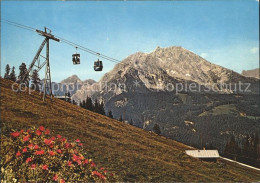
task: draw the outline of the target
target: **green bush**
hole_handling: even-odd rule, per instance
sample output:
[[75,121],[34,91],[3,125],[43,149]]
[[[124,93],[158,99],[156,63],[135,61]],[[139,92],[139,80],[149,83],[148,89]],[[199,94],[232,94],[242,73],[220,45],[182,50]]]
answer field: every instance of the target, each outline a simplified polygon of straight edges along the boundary
[[37,129],[30,129],[26,131],[22,130],[13,132],[8,136],[1,135],[2,142],[1,143],[1,180],[4,182],[58,182],[111,182],[115,182],[116,178],[113,173],[109,173],[102,167],[98,168],[92,159],[85,158],[83,154],[83,145],[78,138],[72,144],[65,138],[60,135],[51,136],[50,131],[42,126]]

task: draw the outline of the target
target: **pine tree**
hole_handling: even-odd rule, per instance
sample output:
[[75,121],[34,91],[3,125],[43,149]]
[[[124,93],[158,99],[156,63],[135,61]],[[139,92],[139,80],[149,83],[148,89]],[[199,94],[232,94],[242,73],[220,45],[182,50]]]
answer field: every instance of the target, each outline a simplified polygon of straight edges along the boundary
[[77,102],[74,100],[72,100],[72,104],[77,105]]
[[234,135],[232,135],[229,141],[226,145],[224,152],[224,156],[229,158],[232,159],[237,160],[237,159],[241,154],[241,150],[236,141]]
[[6,74],[5,72],[4,79],[10,79],[9,72],[10,74],[10,68],[9,64],[7,64],[5,70]]
[[86,103],[86,109],[91,110],[89,111],[93,111],[94,105],[93,107],[92,99],[91,98],[87,96]]
[[67,102],[71,103],[71,95],[69,91],[67,93]]
[[121,121],[123,121],[122,116],[122,114],[118,120],[119,121],[123,122]]
[[250,162],[250,161],[247,157],[250,153],[250,148],[251,150],[250,145],[250,137],[248,134],[244,140],[242,152],[243,157],[242,162],[246,164],[249,164]]
[[81,100],[79,106],[82,107],[83,107],[83,102],[82,104]]
[[20,72],[18,78],[20,80],[24,78],[23,84],[24,83],[28,88],[29,86],[29,74],[27,73],[26,75],[27,70],[26,65],[25,63],[22,63],[19,67]]
[[86,109],[86,101],[84,99],[82,103],[82,108]]
[[133,125],[133,120],[131,119],[129,124],[132,125]]
[[254,136],[253,145],[253,158],[254,160],[253,165],[257,167],[260,167],[260,164],[257,163],[258,157],[258,146],[260,142],[259,141],[259,136],[257,131]]
[[104,115],[105,115],[105,112],[104,105],[103,101],[102,101],[99,106],[99,114]]
[[113,115],[111,109],[108,113],[108,117],[112,118],[113,120]]
[[159,135],[161,134],[160,126],[157,124],[155,124],[153,128],[153,132],[154,132]]
[[94,108],[94,112],[99,113],[99,104],[97,100],[98,99],[95,99]]
[[32,78],[31,76],[32,81],[31,88],[37,91],[39,91],[40,80],[39,75],[36,69],[35,69],[32,74]]
[[10,80],[14,81],[15,83],[16,79],[15,68],[13,65],[10,75]]

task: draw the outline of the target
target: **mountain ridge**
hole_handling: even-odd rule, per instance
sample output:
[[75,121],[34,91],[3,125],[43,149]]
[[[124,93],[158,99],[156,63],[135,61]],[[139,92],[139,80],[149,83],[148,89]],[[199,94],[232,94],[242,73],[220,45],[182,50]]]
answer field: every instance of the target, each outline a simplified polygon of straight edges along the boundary
[[[208,87],[215,90],[220,90],[215,84],[232,83],[236,83],[240,81],[245,83],[252,82],[257,83],[257,79],[245,77],[234,71],[212,63],[190,51],[179,46],[173,46],[165,48],[157,47],[153,52],[147,53],[137,52],[128,56],[121,62],[115,65],[115,67],[109,72],[104,75],[96,85],[104,83],[108,83],[114,80],[113,84],[120,84],[119,81],[123,84],[126,79],[126,75],[131,77],[136,80],[140,80],[147,89],[158,89],[159,84],[165,85],[164,81],[171,83],[182,83],[186,81],[193,82],[197,85],[201,85],[206,88]],[[89,87],[83,87],[82,90],[86,89],[90,92],[78,91],[74,96],[76,101],[82,100],[88,95],[92,95],[96,92],[91,92]],[[229,93],[233,91],[227,89],[220,92]],[[254,87],[253,90],[258,90],[258,87]],[[99,92],[104,89],[99,87]],[[95,85],[90,87],[95,88]],[[85,96],[79,96],[84,94]]]
[[259,73],[260,75],[260,68],[256,68],[256,69],[247,70],[243,70],[241,74],[247,77],[251,77],[259,79],[260,77]]
[[[123,116],[123,120],[127,123],[132,120],[135,125],[143,129],[151,130],[156,123],[160,125],[162,134],[171,138],[190,145],[197,146],[200,133],[205,133],[205,122],[212,121],[209,129],[210,133],[207,143],[217,147],[223,153],[225,144],[230,137],[231,132],[225,133],[232,130],[237,137],[251,133],[260,128],[258,120],[260,116],[258,99],[259,97],[259,80],[255,78],[249,78],[241,75],[233,71],[209,62],[201,57],[181,47],[159,48],[150,53],[143,53],[139,52],[131,55],[115,66],[113,70],[105,74],[100,81],[90,86],[84,86],[71,97],[76,101],[85,100],[87,96],[91,97],[93,101],[96,99],[105,103],[105,108],[106,112],[112,110],[114,118],[118,119]],[[249,83],[250,92],[246,92],[246,86],[237,87],[239,83]],[[188,127],[184,122],[188,120],[195,124]],[[220,112],[213,116],[210,114],[220,110]],[[244,117],[239,114],[246,113],[249,117]],[[222,111],[226,107],[230,114]],[[222,87],[223,83],[231,84]],[[194,86],[195,91],[191,86]]]

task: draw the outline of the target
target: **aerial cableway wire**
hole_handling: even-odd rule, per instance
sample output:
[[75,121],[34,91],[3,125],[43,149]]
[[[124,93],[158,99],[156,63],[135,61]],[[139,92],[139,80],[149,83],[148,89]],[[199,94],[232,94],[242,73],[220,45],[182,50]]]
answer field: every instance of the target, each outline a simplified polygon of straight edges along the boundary
[[67,40],[63,38],[55,36],[57,37],[57,38],[61,40],[61,42],[68,44],[74,47],[77,47],[79,49],[94,55],[96,55],[109,61],[116,63],[120,63],[120,61],[111,57],[109,57],[107,56],[92,50],[82,46],[73,42]]
[[[106,60],[116,63],[120,63],[120,61],[111,57],[105,55],[95,51],[82,46],[78,44],[65,39],[57,36],[56,37],[61,40],[61,42],[65,43],[71,46],[76,47],[81,50],[89,53],[93,55],[95,55]],[[3,22],[13,26],[17,26],[16,27],[32,31],[36,32],[37,29],[21,24],[11,21],[3,19],[1,19],[1,22]]]
[[7,23],[7,24],[18,27],[24,29],[32,31],[34,31],[35,33],[36,29],[28,26],[13,22],[8,20],[2,19],[1,18],[1,22]]

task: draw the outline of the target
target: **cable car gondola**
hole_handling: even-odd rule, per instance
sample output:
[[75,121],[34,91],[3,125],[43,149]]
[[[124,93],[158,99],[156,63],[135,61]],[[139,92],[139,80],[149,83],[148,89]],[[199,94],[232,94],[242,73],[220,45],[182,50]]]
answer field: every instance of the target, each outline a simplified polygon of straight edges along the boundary
[[94,70],[97,71],[102,71],[103,67],[102,61],[98,59],[98,60],[94,62]]
[[[79,64],[80,64],[80,54],[77,53],[77,51],[76,52],[75,54],[72,55],[72,60],[74,65]],[[77,49],[77,48],[76,46],[76,51]]]
[[73,54],[72,56],[72,60],[74,65],[79,64],[80,64],[80,54]]

